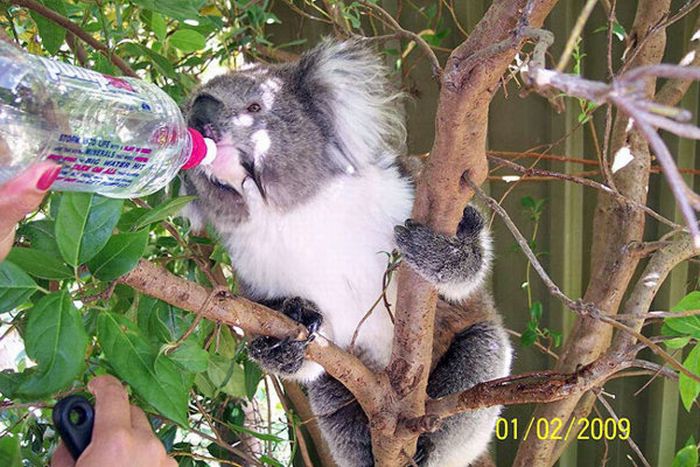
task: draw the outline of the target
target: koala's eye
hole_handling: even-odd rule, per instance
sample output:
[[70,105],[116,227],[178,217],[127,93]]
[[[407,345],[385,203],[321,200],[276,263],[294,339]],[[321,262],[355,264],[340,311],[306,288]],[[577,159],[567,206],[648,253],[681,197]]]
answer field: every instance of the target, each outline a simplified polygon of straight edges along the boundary
[[248,112],[252,113],[256,113],[260,111],[261,109],[261,108],[260,104],[256,103],[251,103],[247,108]]

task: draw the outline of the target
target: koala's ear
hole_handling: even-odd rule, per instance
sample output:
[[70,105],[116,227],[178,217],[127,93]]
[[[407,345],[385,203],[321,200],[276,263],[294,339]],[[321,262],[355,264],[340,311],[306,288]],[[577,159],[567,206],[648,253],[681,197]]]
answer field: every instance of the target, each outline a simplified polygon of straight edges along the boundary
[[388,67],[384,65],[380,56],[373,50],[358,40],[339,42],[324,40],[321,44],[303,56],[296,66],[295,72],[299,98],[329,139],[329,152],[343,170],[352,172],[370,164],[377,164],[403,151],[406,137],[401,95],[390,80]]

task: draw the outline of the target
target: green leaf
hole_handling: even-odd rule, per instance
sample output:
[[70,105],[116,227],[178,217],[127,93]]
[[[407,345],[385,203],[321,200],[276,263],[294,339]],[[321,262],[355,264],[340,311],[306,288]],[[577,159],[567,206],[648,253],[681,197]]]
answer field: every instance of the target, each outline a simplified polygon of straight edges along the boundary
[[664,343],[668,348],[673,349],[677,349],[685,347],[690,341],[690,336],[684,336],[686,337],[681,337],[669,339],[664,341]]
[[111,199],[89,193],[67,192],[63,194],[56,221],[56,237],[61,254],[67,263],[72,266],[83,264],[95,256],[107,243],[120,217],[123,200]]
[[694,444],[689,444],[684,447],[677,452],[672,464],[672,467],[697,467],[699,462],[698,453],[698,446]]
[[612,32],[615,37],[620,41],[624,41],[624,40],[626,36],[626,32],[624,28],[621,24],[616,21],[613,24]]
[[168,59],[162,55],[140,44],[136,44],[138,49],[144,54],[149,57],[152,63],[153,63],[160,73],[169,78],[173,79],[177,79],[177,74],[174,67]]
[[199,2],[175,2],[171,0],[132,0],[132,3],[142,6],[142,7],[175,19],[183,20],[188,19],[197,19],[199,16],[198,8],[194,4]]
[[27,274],[18,266],[7,260],[0,262],[0,313],[10,311],[25,302],[38,290],[38,286],[31,277]]
[[521,338],[521,344],[526,347],[533,345],[537,339],[537,333],[533,330],[531,329],[527,329],[522,333]]
[[172,46],[186,53],[193,52],[203,49],[206,45],[206,39],[203,35],[196,31],[191,29],[182,29],[175,32],[169,39]]
[[18,387],[22,380],[23,373],[19,373],[9,370],[5,370],[0,373],[0,396],[1,396],[7,399],[12,399],[16,397],[15,395]]
[[188,339],[183,342],[180,345],[176,350],[169,354],[169,358],[184,369],[191,372],[196,373],[202,372],[207,370],[209,361],[209,353],[192,340]]
[[24,337],[27,355],[37,362],[36,371],[19,386],[19,392],[30,397],[40,397],[64,388],[80,375],[84,366],[85,355],[89,339],[84,327],[80,313],[74,305],[68,292],[63,291],[44,296],[29,312]]
[[31,222],[24,225],[18,232],[30,240],[32,248],[46,252],[54,256],[60,256],[60,252],[56,241],[55,232],[55,222],[49,219],[44,219],[32,222]]
[[[679,390],[683,404],[687,411],[690,411],[693,403],[700,393],[700,383],[681,373],[679,377]],[[683,364],[685,368],[696,375],[700,376],[700,344],[697,344],[694,348],[688,355]]]
[[120,231],[127,231],[131,230],[136,221],[149,211],[149,209],[138,207],[136,207],[122,212],[121,216],[117,225],[117,229]]
[[209,360],[209,366],[207,370],[207,375],[216,388],[220,391],[232,396],[241,398],[246,396],[246,391],[244,373],[241,367],[234,360],[220,356],[212,353]]
[[259,384],[261,380],[263,375],[262,371],[258,365],[251,360],[247,359],[244,362],[244,376],[245,380],[246,394],[249,400],[253,400]]
[[529,209],[534,210],[536,207],[536,203],[534,199],[530,196],[526,196],[521,198],[521,206],[527,209]]
[[182,196],[171,200],[153,209],[148,211],[136,220],[132,230],[137,230],[147,226],[155,222],[159,222],[178,213],[183,207],[193,200],[197,198],[196,196]]
[[221,244],[217,243],[214,248],[210,256],[210,259],[218,263],[226,264],[231,266],[231,261],[227,251]]
[[529,311],[530,313],[530,319],[535,322],[539,322],[542,316],[543,312],[542,306],[541,302],[537,301],[532,304],[532,305]]
[[[691,336],[700,340],[700,315],[693,316],[689,316],[677,318],[666,318],[664,324],[674,332],[683,336]],[[687,295],[675,306],[670,310],[674,312],[687,311],[700,309],[700,291],[693,291]]]
[[217,336],[217,348],[216,353],[226,359],[234,359],[239,349],[239,343],[229,327],[221,327]]
[[0,464],[4,467],[22,467],[22,457],[20,448],[19,439],[13,436],[6,435],[0,438]]
[[209,398],[215,398],[218,393],[217,389],[205,373],[196,373],[194,381],[198,391],[205,396]]
[[143,254],[148,240],[149,230],[142,230],[137,232],[119,234],[112,236],[104,247],[88,264],[88,266],[93,275],[99,279],[107,281],[115,279],[125,274],[135,267]]
[[142,332],[147,336],[155,343],[166,343],[177,339],[166,322],[172,322],[167,318],[171,312],[169,304],[148,296],[142,296],[139,300],[137,314],[137,323]]
[[[37,26],[42,43],[47,52],[52,55],[56,54],[64,42],[66,35],[66,29],[58,25],[40,14],[31,11],[30,14]],[[64,16],[66,13],[63,1],[59,0],[41,0],[42,4],[50,9]]]
[[239,433],[249,435],[264,441],[281,442],[285,442],[284,439],[267,433],[263,433],[248,429],[242,426],[231,424],[227,424],[231,429]]
[[700,309],[700,291],[693,291],[688,294],[675,305],[671,310],[675,312],[682,311],[686,311]]
[[562,334],[560,332],[549,330],[550,336],[554,345],[554,347],[558,347],[561,345],[563,338]]
[[150,26],[151,24],[151,29],[156,36],[161,41],[165,39],[167,31],[166,23],[162,15],[154,12],[151,17]]
[[[99,316],[97,322],[97,337],[106,358],[121,379],[125,380],[141,397],[163,415],[184,426],[188,425],[187,410],[189,398],[189,387],[181,369],[168,359],[163,357],[159,359],[157,350],[140,332],[137,326],[123,316],[103,311]],[[156,372],[156,359],[160,360]]]
[[26,272],[36,277],[51,280],[61,280],[71,278],[74,273],[64,263],[62,260],[43,251],[32,248],[27,248],[13,247],[10,252],[7,259],[19,266]]

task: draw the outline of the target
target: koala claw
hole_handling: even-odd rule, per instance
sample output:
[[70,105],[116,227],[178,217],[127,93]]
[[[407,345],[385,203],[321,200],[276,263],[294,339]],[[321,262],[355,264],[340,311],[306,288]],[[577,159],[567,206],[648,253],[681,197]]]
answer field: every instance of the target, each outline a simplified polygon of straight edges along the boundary
[[292,340],[291,338],[287,337],[283,338],[285,339],[274,339],[278,341],[276,342],[272,342],[267,346],[268,350],[271,350],[276,349],[280,347],[288,345]]
[[420,465],[425,463],[435,449],[434,443],[428,438],[424,435],[419,438],[416,453],[413,458],[413,463]]
[[297,340],[289,338],[279,339],[267,336],[256,337],[249,345],[250,356],[264,368],[271,372],[286,375],[291,375],[299,371],[304,361],[305,350],[309,343],[313,341],[322,322],[322,316],[312,302],[296,297],[284,300],[280,311],[294,320],[304,325],[308,331],[308,338],[301,340]]
[[304,325],[307,329],[311,340],[322,324],[323,318],[319,312],[315,304],[299,297],[294,297],[284,300],[281,311],[292,319]]
[[414,228],[420,224],[414,220],[415,219],[409,218],[404,221],[405,228],[409,229]]
[[457,229],[457,236],[460,238],[474,238],[480,233],[484,226],[485,222],[483,216],[477,209],[470,205],[469,205],[464,208],[462,219],[461,219]]

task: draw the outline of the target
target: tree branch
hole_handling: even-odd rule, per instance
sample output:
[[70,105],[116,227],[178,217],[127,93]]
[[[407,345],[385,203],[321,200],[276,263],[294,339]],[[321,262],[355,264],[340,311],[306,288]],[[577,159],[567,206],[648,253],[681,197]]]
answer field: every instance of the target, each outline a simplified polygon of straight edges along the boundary
[[[688,116],[686,112],[658,104],[649,99],[644,91],[646,79],[659,77],[670,78],[683,81],[700,79],[700,68],[661,64],[642,66],[633,69],[612,81],[610,85],[584,79],[576,75],[565,74],[544,68],[544,54],[551,38],[542,31],[538,33],[530,30],[530,34],[540,39],[529,65],[524,73],[524,79],[539,92],[549,97],[553,88],[569,95],[589,100],[598,104],[611,103],[625,114],[648,142],[656,155],[678,204],[696,246],[700,246],[700,229],[694,209],[700,209],[700,204],[695,196],[689,195],[690,191],[680,173],[667,147],[654,127],[661,128],[683,137],[700,139],[700,128],[673,120],[687,120]],[[545,43],[545,47],[538,46]]]
[[575,394],[579,394],[602,385],[614,374],[622,370],[632,367],[633,351],[612,352],[570,374],[565,374],[554,372],[541,372],[534,375],[517,375],[478,384],[467,390],[438,399],[427,401],[426,406],[426,416],[445,418],[461,412],[499,405],[509,405],[533,403],[545,403],[560,400]]
[[[656,100],[663,105],[672,106],[677,105],[686,93],[693,81],[689,79],[671,79],[666,82],[657,93]],[[690,45],[680,64],[683,66],[691,66],[695,67],[700,66],[700,39],[694,35],[691,38]],[[700,30],[700,16],[698,16],[693,29],[696,31]]]
[[[630,295],[623,308],[625,320],[630,328],[640,331],[645,320],[643,316],[649,309],[653,300],[662,284],[670,272],[681,262],[700,254],[700,247],[694,246],[688,235],[682,235],[679,239],[663,247],[653,254],[637,282],[634,286]],[[613,344],[613,349],[621,350],[632,346],[637,342],[633,335],[619,335]]]
[[[470,62],[468,67],[463,66],[468,58],[495,43],[499,43],[512,37],[520,19],[524,17],[529,24],[539,28],[557,0],[495,0],[467,40],[453,51],[448,60],[443,74],[436,118],[436,138],[428,160],[417,185],[413,217],[441,233],[454,234],[464,206],[472,194],[462,180],[462,174],[466,172],[479,184],[486,179],[488,169],[485,153],[489,104],[498,87],[501,78],[523,41],[515,40],[510,47],[505,47],[497,53]],[[402,438],[395,435],[396,422],[399,415],[404,418],[415,418],[424,415],[427,382],[432,354],[436,298],[434,289],[405,264],[399,268],[398,294],[395,329],[391,360],[386,372],[395,395],[396,402],[385,424],[372,425],[373,449],[377,466],[394,464],[402,452],[413,455],[417,435]]]
[[682,226],[666,218],[647,206],[630,199],[620,193],[605,185],[590,179],[534,168],[527,168],[507,160],[488,154],[488,158],[510,168],[526,177],[534,175],[556,178],[580,184],[603,192],[617,199],[623,204],[627,204],[637,209],[642,210],[654,219],[675,229],[682,229]]
[[[626,209],[613,197],[600,192],[593,220],[590,275],[591,279],[583,296],[585,302],[594,304],[608,315],[613,315],[617,312],[623,297],[640,259],[638,255],[625,254],[629,245],[642,241],[644,230],[644,217],[641,211]],[[618,191],[626,197],[642,204],[646,204],[651,156],[647,141],[635,130],[629,131],[627,117],[617,115],[610,136],[610,153],[615,154],[622,148],[628,148],[635,157],[630,163],[613,174],[614,185]],[[613,328],[602,321],[578,316],[563,348],[556,366],[559,371],[570,372],[593,361],[607,349],[610,343]],[[554,464],[557,454],[567,443],[530,438],[520,444],[514,465],[519,466],[548,466]],[[582,416],[588,415],[594,403],[595,397],[575,395],[566,399],[537,407],[533,415],[537,418],[558,418],[568,421],[574,412]],[[670,8],[670,0],[639,0],[633,25],[629,34],[631,38],[643,36],[656,24],[665,18]],[[662,29],[651,35],[631,53],[636,57],[631,62],[631,67],[660,63],[665,46],[665,30]],[[654,81],[644,83],[643,93],[647,98],[654,95]]]
[[104,44],[97,40],[74,23],[69,19],[54,11],[46,7],[36,0],[2,0],[3,3],[12,4],[26,8],[35,12],[59,25],[85,42],[93,48],[99,51],[124,73],[125,75],[138,78],[138,76],[130,66],[120,57],[112,51]]
[[[303,326],[280,313],[241,297],[235,296],[225,292],[214,293],[196,283],[177,277],[166,270],[142,259],[135,269],[118,280],[139,291],[177,307],[200,315],[207,319],[237,327],[250,334],[302,340],[307,337],[307,331]],[[322,336],[318,336],[307,346],[307,357],[323,366],[328,373],[343,383],[355,396],[368,413],[375,411],[380,404],[385,385],[380,376],[373,373],[356,357],[344,351]]]

